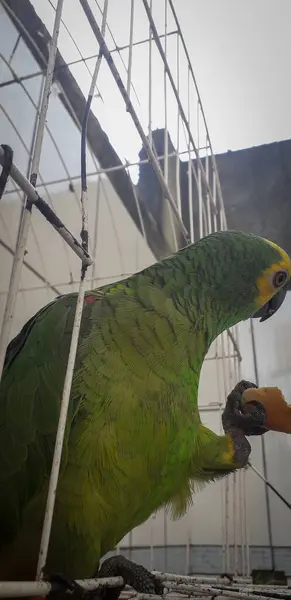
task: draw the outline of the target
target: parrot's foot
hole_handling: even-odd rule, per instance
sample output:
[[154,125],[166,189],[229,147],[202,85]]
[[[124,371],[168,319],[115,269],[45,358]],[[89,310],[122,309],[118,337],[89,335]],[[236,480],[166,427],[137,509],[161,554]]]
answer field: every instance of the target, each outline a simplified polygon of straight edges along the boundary
[[[162,595],[163,593],[164,587],[160,581],[150,572],[142,566],[131,561],[120,555],[108,558],[104,561],[95,577],[122,577],[125,585],[129,585],[136,591],[140,593]],[[105,588],[99,589],[90,593],[90,599],[95,598],[102,598],[102,600],[117,600],[124,586],[121,588]]]
[[55,600],[63,600],[65,594],[69,592],[72,598],[76,600],[117,600],[121,592],[126,585],[133,587],[135,591],[141,593],[161,595],[163,594],[164,587],[160,581],[150,572],[142,566],[132,562],[120,555],[106,559],[98,571],[94,573],[93,578],[123,577],[124,585],[120,587],[106,587],[105,585],[89,592],[85,590],[74,580],[68,578],[62,574],[55,574],[45,578],[52,586],[49,596]]
[[225,432],[229,432],[233,429],[240,429],[246,436],[261,435],[267,432],[266,422],[266,411],[264,407],[260,402],[256,401],[246,405],[242,402],[242,396],[246,389],[257,388],[256,384],[243,380],[237,384],[233,390],[228,396],[225,408],[222,417],[222,421]]
[[246,389],[258,387],[254,384],[243,380],[237,384],[233,390],[228,396],[225,408],[222,417],[223,426],[225,433],[231,435],[233,443],[234,453],[234,460],[238,468],[246,467],[251,451],[251,447],[245,436],[258,435],[264,434],[267,430],[265,425],[266,421],[266,409],[258,402],[254,402],[247,405],[248,409],[243,408],[242,395]]

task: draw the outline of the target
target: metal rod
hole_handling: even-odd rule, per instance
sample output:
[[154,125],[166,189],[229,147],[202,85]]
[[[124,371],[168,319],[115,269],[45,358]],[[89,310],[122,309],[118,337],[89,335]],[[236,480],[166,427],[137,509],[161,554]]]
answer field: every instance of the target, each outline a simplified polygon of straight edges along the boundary
[[[150,146],[152,146],[152,75],[151,77],[152,71],[152,40],[153,38],[151,28],[149,25],[149,55],[148,74],[149,78],[148,99],[148,135]],[[150,11],[152,11],[152,0],[150,0]],[[147,162],[150,162],[148,157]]]
[[189,238],[187,230],[182,222],[173,197],[162,173],[159,163],[151,146],[144,132],[136,112],[127,93],[118,71],[111,56],[103,36],[89,5],[88,0],[79,0],[89,22],[93,32],[99,44],[103,55],[117,84],[126,105],[126,109],[130,114],[143,143],[165,196],[170,204],[173,212],[186,242],[187,244],[189,242]]
[[128,62],[127,83],[127,93],[130,98],[131,84],[132,62],[133,52],[133,40],[134,18],[134,0],[131,0],[130,11],[130,23],[129,44],[129,51]]
[[[182,219],[181,193],[180,178],[180,154],[179,150],[180,146],[180,116],[179,109],[178,107],[177,116],[177,136],[176,159],[176,189],[177,205],[180,216]],[[179,36],[177,36],[177,53],[176,58],[177,66],[176,64],[177,70],[177,91],[180,96],[180,63]],[[169,153],[169,157],[172,155]]]
[[[261,437],[262,456],[263,468],[263,472],[265,480],[265,494],[266,502],[267,522],[269,542],[271,558],[271,566],[272,570],[275,570],[275,556],[273,542],[273,536],[272,525],[271,512],[270,501],[269,488],[266,482],[268,479],[267,463],[266,454],[265,440],[263,434]],[[250,325],[251,339],[253,356],[255,383],[259,388],[259,381],[258,368],[256,347],[254,329],[254,325],[252,319],[250,319]]]
[[249,535],[249,528],[248,515],[247,506],[248,508],[247,499],[247,472],[246,468],[243,469],[244,491],[244,526],[246,545],[246,576],[249,576],[251,571],[250,568],[250,556]]
[[[148,158],[134,162],[127,161],[119,165],[107,168],[96,169],[96,170],[87,174],[87,178],[101,175],[120,170],[129,169],[132,167],[138,166],[151,163],[151,162]],[[35,186],[36,188],[41,187],[47,187],[51,185],[54,185],[68,182],[68,178],[58,178],[60,179],[52,180],[49,182],[43,182]],[[3,197],[13,194],[22,189],[20,188],[14,190],[8,190],[4,193]],[[80,179],[80,175],[75,175],[70,177],[70,182],[72,182]],[[168,158],[177,156],[177,152],[175,151],[168,154]],[[155,156],[159,160],[163,160],[166,156],[164,154]],[[179,156],[188,154],[188,150],[179,152]],[[206,150],[204,147],[199,150]]]
[[[190,239],[193,244],[195,239],[194,234],[194,216],[193,205],[192,182],[192,172],[191,149],[191,141],[188,135],[188,206],[189,212],[190,234]],[[187,93],[188,107],[188,117],[189,125],[191,122],[191,106],[190,89],[189,72],[188,68],[187,88],[188,94]]]
[[[7,296],[1,333],[0,342],[0,381],[2,375],[3,367],[12,324],[23,263],[31,220],[31,205],[28,198],[24,206],[20,225],[16,251],[13,263],[10,281],[9,291]],[[35,140],[34,152],[32,160],[31,171],[31,181],[34,185],[36,183],[44,131],[51,87],[57,50],[57,45],[63,5],[63,0],[58,0],[51,44],[49,52],[48,62],[43,94]],[[2,160],[4,154],[2,147]]]
[[61,403],[59,419],[52,464],[47,501],[40,547],[39,557],[37,567],[37,580],[42,578],[47,556],[48,549],[53,517],[57,487],[62,454],[63,444],[72,383],[76,355],[81,321],[82,317],[83,304],[85,289],[85,278],[81,277],[73,328],[69,355]]
[[[26,582],[28,581],[20,582],[12,582],[0,581],[0,597],[9,598],[35,596],[43,596],[47,595],[52,591],[53,587],[49,582],[42,581]],[[111,577],[109,578],[81,580],[77,580],[76,583],[86,590],[91,590],[106,586],[111,587],[116,587],[124,584],[122,577]]]
[[290,511],[291,509],[291,502],[287,501],[281,493],[267,480],[263,474],[262,474],[249,462],[248,464],[250,467],[259,477],[277,496],[285,505]]
[[[169,169],[168,132],[168,106],[167,99],[168,101],[167,86],[167,73],[164,67],[164,152],[165,156],[164,163],[164,177],[168,186],[169,184]],[[170,225],[173,237],[173,244],[176,252],[179,248],[176,232],[176,229],[171,208],[169,203],[167,203],[167,209],[168,209]],[[167,39],[168,15],[168,0],[164,0],[164,13],[165,31],[164,46],[165,50],[165,54],[167,57]],[[179,210],[178,213],[181,220],[181,214]]]
[[237,518],[236,520],[237,514],[236,516],[237,508],[237,493],[236,495],[237,487],[237,473],[234,471],[232,479],[233,479],[233,571],[236,577],[238,573],[238,555],[237,534]]

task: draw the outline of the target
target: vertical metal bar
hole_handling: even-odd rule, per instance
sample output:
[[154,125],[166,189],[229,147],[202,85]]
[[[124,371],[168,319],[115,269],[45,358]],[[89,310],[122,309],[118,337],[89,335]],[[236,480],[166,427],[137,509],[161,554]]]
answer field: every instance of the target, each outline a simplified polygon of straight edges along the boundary
[[81,277],[75,315],[70,349],[63,391],[57,432],[51,473],[45,514],[38,561],[36,578],[39,580],[43,578],[43,570],[46,562],[54,510],[57,486],[61,461],[62,451],[68,411],[73,375],[81,322],[85,289],[85,278]]
[[229,573],[230,571],[230,558],[229,537],[229,476],[226,477],[225,488],[225,556],[226,572]]
[[93,260],[92,270],[92,274],[91,289],[93,289],[95,284],[94,280],[96,276],[96,267],[97,265],[96,258],[98,239],[98,235],[99,213],[100,203],[101,181],[101,175],[97,175],[97,185],[96,204],[95,217],[94,221],[93,242],[93,252],[92,256]]
[[[169,174],[169,167],[168,134],[168,117],[167,94],[167,72],[164,66],[164,113],[165,117],[164,134],[164,175],[166,183],[168,184]],[[165,0],[164,5],[164,47],[165,55],[167,58],[168,37],[167,39],[168,31],[168,0]],[[176,232],[176,229],[173,217],[171,206],[167,204],[171,229],[172,230],[174,246],[176,251],[179,249]]]
[[[188,135],[188,202],[189,212],[190,234],[190,239],[193,244],[195,239],[194,234],[194,220],[193,201],[192,178],[192,171],[191,148],[191,141]],[[191,123],[191,104],[190,81],[190,76],[189,69],[188,67],[187,88],[187,93],[188,107],[187,105],[188,113],[188,118],[189,126]]]
[[128,63],[127,84],[127,93],[130,98],[131,86],[132,63],[133,51],[133,40],[134,18],[134,0],[131,0],[130,17],[130,24],[129,45],[129,52]]
[[185,559],[186,557],[185,564],[185,575],[187,575],[189,574],[190,566],[190,562],[191,542],[191,522],[190,515],[188,512],[188,532],[187,536],[186,547],[185,552],[186,550],[186,554]]
[[250,555],[249,534],[249,524],[248,520],[247,501],[247,472],[246,467],[243,471],[244,494],[244,513],[245,517],[244,524],[245,533],[246,547],[246,576],[248,577],[250,574]]
[[[9,340],[14,313],[21,274],[31,220],[31,214],[32,206],[27,198],[23,208],[16,249],[11,274],[9,289],[7,296],[3,321],[0,340],[0,380],[1,380],[7,345]],[[34,152],[31,167],[31,173],[30,182],[35,186],[36,184],[44,132],[49,101],[57,49],[57,45],[64,0],[58,0],[56,9],[54,26],[49,55],[42,100],[39,116],[35,142]]]
[[163,527],[164,547],[164,572],[167,572],[168,570],[168,545],[167,526],[167,514],[165,509],[164,512],[164,518]]
[[234,575],[237,576],[238,566],[238,562],[237,541],[237,519],[236,521],[237,515],[237,509],[236,511],[237,505],[237,493],[236,495],[237,489],[237,474],[235,471],[233,474],[233,539],[234,543],[233,548],[234,553],[233,556],[234,571]]
[[131,530],[129,533],[129,560],[132,560],[132,556],[133,542],[133,533]]
[[[70,348],[64,385],[62,397],[51,472],[44,520],[36,576],[37,579],[42,579],[47,556],[52,525],[56,496],[65,432],[76,356],[82,317],[85,289],[85,278],[87,267],[83,262],[81,270],[81,276],[71,340]],[[100,49],[93,74],[86,105],[86,108],[82,127],[81,144],[81,180],[82,188],[81,192],[82,226],[81,237],[83,250],[88,252],[88,208],[87,185],[86,160],[86,143],[87,121],[92,100],[102,59],[102,53]],[[106,27],[108,4],[108,0],[105,0],[102,22],[102,33],[104,36]]]
[[243,475],[241,468],[238,473],[239,483],[239,514],[241,518],[240,519],[240,533],[241,561],[241,568],[240,573],[241,571],[242,576],[245,576],[245,552],[244,529],[244,515],[243,492],[243,483],[242,479]]
[[[148,102],[148,136],[150,147],[152,147],[152,46],[153,36],[152,31],[151,24],[149,24],[149,79]],[[152,6],[153,0],[150,0],[150,14],[152,14]]]
[[[198,166],[198,195],[199,217],[199,238],[201,239],[203,236],[203,207],[202,190],[201,171],[201,167],[199,163]],[[197,107],[197,150],[198,156],[200,159],[200,111],[199,102],[198,100]],[[188,67],[188,71],[189,73],[189,69]]]
[[[273,540],[272,521],[271,516],[270,497],[268,485],[265,482],[265,493],[266,503],[267,521],[268,533],[270,550],[271,564],[271,569],[275,571],[275,555],[274,551]],[[253,358],[255,378],[255,382],[258,387],[259,385],[259,381],[258,368],[256,347],[254,329],[254,325],[252,320],[250,320],[251,341],[252,345]],[[266,454],[266,449],[264,436],[262,434],[261,438],[262,456],[263,468],[263,472],[265,479],[268,479],[267,461]]]
[[[206,207],[207,219],[208,233],[209,235],[212,231],[211,209],[210,202],[209,193],[207,189],[206,191]],[[206,174],[206,178],[209,185],[209,166],[208,145],[208,139],[206,135],[206,156],[205,160]]]
[[[176,189],[177,203],[179,214],[182,219],[181,195],[180,178],[180,151],[179,153],[180,147],[180,113],[178,105],[177,108],[177,141],[176,164]],[[177,64],[177,91],[180,96],[180,49],[179,51],[180,38],[177,34],[177,53],[176,58]]]
[[153,542],[154,532],[154,527],[155,515],[153,515],[150,520],[150,571],[152,571],[154,567],[154,546]]
[[[214,170],[213,173],[213,201],[215,206],[217,205],[216,198],[217,197],[216,194],[217,189],[216,184],[216,174]],[[218,230],[217,223],[217,215],[214,210],[213,213],[214,232]]]

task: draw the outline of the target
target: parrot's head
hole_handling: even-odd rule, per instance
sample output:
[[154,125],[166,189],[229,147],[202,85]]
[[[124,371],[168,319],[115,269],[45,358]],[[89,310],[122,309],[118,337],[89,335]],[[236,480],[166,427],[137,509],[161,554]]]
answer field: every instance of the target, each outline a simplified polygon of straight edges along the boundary
[[227,231],[212,234],[202,239],[196,245],[200,258],[199,263],[204,262],[204,272],[209,269],[209,273],[203,277],[201,264],[201,275],[197,277],[201,282],[206,299],[208,298],[216,314],[220,315],[219,329],[224,329],[251,317],[258,318],[262,321],[266,320],[276,312],[284,300],[291,275],[291,260],[285,251],[274,243],[252,234],[234,231]]

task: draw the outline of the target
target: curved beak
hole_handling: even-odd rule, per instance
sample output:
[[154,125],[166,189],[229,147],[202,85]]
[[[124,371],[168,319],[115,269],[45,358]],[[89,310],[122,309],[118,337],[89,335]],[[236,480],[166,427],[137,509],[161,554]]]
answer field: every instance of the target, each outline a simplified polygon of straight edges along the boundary
[[275,314],[282,304],[285,298],[287,291],[287,285],[279,290],[275,296],[274,296],[262,307],[251,317],[254,318],[259,318],[261,323],[262,322],[270,318],[274,314]]

